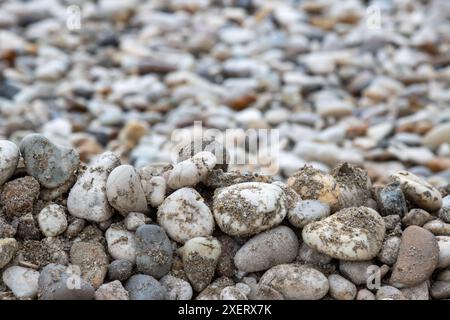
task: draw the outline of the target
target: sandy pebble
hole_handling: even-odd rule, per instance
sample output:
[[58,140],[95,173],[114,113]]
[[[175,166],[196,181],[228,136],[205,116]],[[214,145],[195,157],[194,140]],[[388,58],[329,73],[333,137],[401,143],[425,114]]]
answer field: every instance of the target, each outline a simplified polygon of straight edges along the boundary
[[96,222],[100,222],[108,220],[112,216],[113,212],[112,208],[108,202],[106,194],[106,184],[109,173],[116,167],[120,165],[120,161],[116,155],[111,152],[105,152],[93,161],[92,163],[82,175],[78,177],[77,181],[70,191],[67,201],[67,207],[71,215],[80,218]]
[[9,263],[17,251],[19,246],[17,241],[13,238],[3,238],[5,239],[0,239],[0,269],[1,269]]
[[305,243],[317,250],[328,255],[341,260],[346,260],[361,261],[370,259],[376,256],[380,250],[382,245],[385,231],[385,225],[383,219],[375,210],[365,207],[345,208],[325,219],[308,224],[302,231],[302,236]]
[[279,186],[271,184],[255,182],[249,182],[247,183],[241,183],[225,188],[217,189],[214,195],[213,204],[213,210],[216,223],[223,232],[229,235],[236,236],[252,235],[261,232],[277,225],[283,220],[287,213],[287,200],[284,192]]
[[43,234],[47,237],[52,237],[57,236],[61,234],[66,230],[68,225],[65,211],[63,207],[59,205],[55,204],[50,204],[40,211],[37,218],[40,228]]
[[161,226],[173,240],[183,243],[192,238],[211,235],[214,229],[214,218],[210,210],[199,193],[195,190],[191,188],[182,188],[174,192],[165,199],[158,209],[157,216],[158,222]]
[[334,299],[339,300],[354,300],[357,293],[357,289],[355,285],[351,282],[341,276],[337,274],[333,274],[328,277],[329,285],[329,293]]
[[377,300],[406,300],[406,298],[405,298],[400,290],[394,287],[390,286],[384,286],[377,290],[376,297]]
[[378,260],[383,263],[391,266],[395,263],[397,259],[401,241],[400,237],[393,236],[391,237],[385,238],[381,249],[377,256]]
[[240,290],[234,286],[230,286],[223,288],[220,294],[220,300],[248,300],[246,295]]
[[263,232],[253,237],[243,245],[235,255],[234,260],[236,266],[240,271],[251,272],[265,270],[277,265],[289,263],[293,261],[297,255],[299,246],[297,237],[291,229],[285,226],[280,226]]
[[367,279],[369,278],[370,274],[369,272],[371,268],[378,267],[373,261],[339,261],[339,269],[342,274],[343,275],[357,285],[362,285],[367,283]]
[[109,279],[122,281],[126,280],[132,275],[134,263],[130,261],[125,259],[119,259],[111,262],[108,266],[108,275]]
[[92,285],[96,289],[100,287],[104,280],[107,273],[107,268],[109,263],[109,259],[102,245],[97,243],[79,242],[73,244],[70,250],[70,260],[72,264],[80,267],[81,277]]
[[165,288],[154,278],[148,275],[137,274],[130,277],[126,283],[124,287],[129,294],[129,300],[165,300],[167,293]]
[[221,292],[225,287],[234,285],[234,281],[227,277],[221,277],[216,279],[210,284],[202,291],[200,292],[196,298],[196,300],[220,300],[220,294]]
[[26,165],[27,172],[32,176],[36,178],[41,185],[47,188],[55,188],[65,183],[77,171],[79,163],[79,156],[77,151],[64,147],[55,145],[42,135],[36,134],[32,134],[25,137],[20,144],[20,150]]
[[17,166],[20,156],[19,149],[13,142],[6,140],[0,140],[0,186],[2,185],[11,178]]
[[135,237],[134,233],[128,231],[118,226],[112,225],[105,233],[105,235],[108,247],[108,251],[112,258],[117,259],[124,259],[134,263],[136,258],[136,248]]
[[121,281],[116,280],[102,285],[96,290],[95,295],[95,300],[129,300],[129,295],[128,293],[122,285]]
[[405,198],[403,193],[400,187],[400,183],[398,181],[389,184],[382,188],[377,195],[377,200],[379,211],[383,216],[394,215],[398,215],[402,218],[407,212],[407,206]]
[[218,262],[216,270],[217,274],[221,276],[233,277],[238,271],[235,265],[234,260],[236,254],[240,248],[239,244],[236,240],[231,237],[227,235],[222,235],[218,237],[219,242],[220,240],[222,250],[221,251],[221,255]]
[[172,189],[178,189],[184,187],[194,186],[205,178],[212,169],[216,166],[217,160],[215,156],[211,152],[205,151],[196,154],[191,158],[178,163],[174,166],[169,176],[167,183],[168,187]]
[[137,228],[150,222],[151,222],[151,219],[144,214],[139,212],[130,212],[126,217],[124,220],[125,225],[128,231],[135,231]]
[[125,216],[130,212],[147,212],[147,201],[139,177],[134,168],[130,165],[120,165],[112,170],[107,179],[106,186],[106,194],[109,204]]
[[251,300],[285,300],[284,295],[270,286],[266,285],[258,285],[255,290],[251,297]]
[[165,231],[160,227],[156,225],[142,225],[137,229],[135,234],[136,248],[136,263],[138,271],[141,273],[150,275],[158,279],[167,274],[170,270],[172,262],[172,245]]
[[430,221],[423,225],[423,228],[431,232],[432,233],[437,236],[450,236],[450,225],[449,223],[445,223],[441,220],[438,219]]
[[182,248],[182,258],[184,271],[192,286],[195,291],[200,292],[208,286],[213,278],[215,271],[221,252],[221,246],[219,241],[215,238],[195,237],[186,242]]
[[415,225],[419,226],[423,226],[426,223],[434,219],[436,219],[426,211],[422,209],[416,208],[415,209],[411,209],[402,219],[402,223],[406,226]]
[[298,257],[299,261],[312,264],[324,265],[330,263],[332,259],[333,258],[320,252],[310,247],[305,243],[303,242],[300,246]]
[[399,251],[398,258],[393,268],[391,279],[392,284],[398,287],[409,287],[414,286],[428,279],[431,275],[438,264],[439,254],[439,248],[435,236],[425,229],[415,226],[409,226],[403,233]]
[[392,176],[392,179],[399,182],[402,190],[406,198],[420,208],[426,210],[430,212],[436,211],[440,209],[442,205],[442,197],[439,191],[431,185],[419,177],[409,172],[405,171],[401,171]]
[[166,275],[160,279],[160,283],[166,289],[167,293],[167,300],[190,300],[193,295],[193,290],[189,282],[171,275]]
[[39,184],[36,179],[30,176],[26,176],[21,178],[15,179],[5,183],[0,191],[0,201],[7,216],[13,217],[22,216],[30,213],[31,214],[33,210],[35,201],[39,195]]
[[303,200],[318,200],[329,205],[333,213],[338,206],[339,197],[341,192],[337,183],[333,176],[309,166],[305,166],[288,179],[287,184],[297,192]]
[[22,266],[14,266],[4,269],[2,277],[3,281],[14,294],[17,298],[36,298],[38,291],[38,284],[39,272],[33,269],[21,267]]
[[141,173],[141,184],[147,200],[148,205],[156,208],[164,201],[166,193],[167,186],[166,179],[161,176],[153,176],[148,179],[142,177]]
[[330,215],[330,208],[328,204],[324,203],[317,200],[300,200],[294,208],[288,211],[287,217],[290,223],[294,226],[298,228],[302,228],[309,223],[315,221],[320,220]]
[[404,288],[400,289],[404,297],[408,300],[429,300],[430,295],[429,294],[429,286],[428,281],[426,281],[414,287]]
[[273,267],[264,273],[260,280],[260,284],[269,286],[280,292],[286,300],[317,300],[323,298],[327,293],[329,289],[329,283],[327,278],[320,272],[312,268],[296,264],[284,264]]

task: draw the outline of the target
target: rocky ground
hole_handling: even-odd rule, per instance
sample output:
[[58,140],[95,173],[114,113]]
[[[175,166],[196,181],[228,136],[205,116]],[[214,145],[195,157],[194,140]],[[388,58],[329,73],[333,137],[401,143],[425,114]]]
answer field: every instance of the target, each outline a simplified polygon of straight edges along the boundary
[[[444,0],[416,1],[409,0],[339,1],[176,0],[158,1],[121,0],[77,1],[51,0],[20,1],[0,1],[0,299],[148,299],[215,299],[230,300],[250,299],[424,300],[450,299],[450,4]],[[194,121],[206,129],[242,129],[220,141],[209,135],[195,135]],[[275,147],[251,142],[249,128],[260,142],[269,129],[278,134]],[[232,161],[243,156],[245,163]]]

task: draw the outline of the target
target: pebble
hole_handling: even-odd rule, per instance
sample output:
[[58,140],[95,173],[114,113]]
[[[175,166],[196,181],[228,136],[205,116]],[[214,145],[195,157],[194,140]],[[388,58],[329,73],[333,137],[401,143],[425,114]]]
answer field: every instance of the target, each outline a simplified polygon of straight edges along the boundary
[[321,202],[317,200],[300,200],[293,209],[289,210],[287,216],[289,223],[298,228],[302,228],[308,224],[314,221],[320,220],[330,215],[330,208],[328,204]]
[[106,184],[108,176],[114,168],[121,164],[117,156],[110,152],[105,152],[92,162],[92,163],[81,176],[79,176],[77,181],[70,191],[67,201],[67,207],[70,214],[76,217],[96,222],[102,222],[110,219],[113,213],[112,208],[108,202],[106,194]]
[[401,171],[392,176],[392,179],[399,182],[402,190],[406,198],[420,208],[430,212],[436,211],[440,209],[442,205],[442,198],[440,192],[422,179],[413,174],[406,171]]
[[220,277],[207,286],[204,290],[200,292],[196,298],[196,300],[220,300],[220,294],[221,292],[225,287],[234,285],[234,283],[230,278],[224,277]]
[[340,190],[335,179],[330,175],[314,168],[310,166],[305,166],[298,171],[287,180],[287,184],[297,192],[303,200],[317,200],[330,206],[332,212],[334,212],[338,206],[338,203],[340,195]]
[[450,236],[450,224],[444,222],[438,219],[437,219],[426,223],[423,227],[425,229],[429,231],[436,236]]
[[129,300],[129,294],[122,285],[121,281],[116,280],[102,285],[95,291],[95,300]]
[[367,283],[367,280],[370,274],[368,272],[372,266],[377,266],[373,261],[342,261],[342,259],[339,263],[339,269],[341,273],[353,283],[356,285],[362,285]]
[[391,280],[392,284],[398,287],[409,287],[417,285],[429,278],[437,266],[439,257],[439,248],[436,239],[432,233],[418,226],[410,226],[404,230],[402,237],[397,261],[394,266],[392,271]]
[[434,299],[449,299],[450,297],[450,282],[442,281],[437,281],[432,284],[430,291],[431,295]]
[[450,195],[447,195],[447,196],[443,198],[442,206],[440,210],[439,211],[439,218],[445,222],[448,223],[450,223]]
[[285,300],[283,294],[271,287],[266,285],[258,285],[255,291],[251,297],[251,300]]
[[231,237],[227,235],[222,235],[217,238],[221,244],[221,253],[216,269],[217,274],[222,276],[233,277],[238,271],[236,265],[235,267],[234,258],[236,254],[240,248],[240,245]]
[[143,177],[143,173],[140,173],[141,180],[141,184],[147,200],[147,204],[151,206],[156,208],[164,201],[166,193],[167,185],[166,181],[163,177],[159,176]]
[[72,264],[80,267],[81,271],[81,277],[92,285],[96,289],[102,285],[108,270],[109,259],[102,245],[97,243],[79,242],[73,244],[70,250],[70,260]]
[[234,286],[228,286],[223,289],[220,294],[220,300],[248,300],[246,295],[239,290],[239,289]]
[[[223,171],[227,171],[228,165],[230,162],[230,155],[223,144],[217,139],[213,137],[205,136],[199,137],[191,137],[178,151],[177,156],[177,163],[190,159],[199,153],[203,152],[207,152],[212,153],[215,157],[216,164],[215,169],[223,169]],[[215,160],[207,153],[200,157],[204,157],[209,162]]]
[[191,158],[178,163],[174,166],[169,176],[167,183],[168,187],[175,190],[184,187],[194,186],[204,179],[205,179],[209,172],[216,166],[217,162],[215,155],[207,151],[203,151],[198,153]]
[[316,250],[310,247],[305,243],[303,242],[300,246],[298,257],[299,260],[308,264],[319,265],[325,265],[330,263],[332,259],[332,257],[331,257],[319,252]]
[[426,211],[421,209],[415,208],[413,209],[412,209],[402,218],[402,222],[405,226],[416,225],[421,227],[422,226],[426,223],[430,221],[436,219]]
[[4,239],[0,239],[0,269],[1,269],[7,265],[11,260],[14,256],[18,249],[19,245],[15,238],[5,238]]
[[56,204],[50,204],[40,211],[37,218],[38,219],[39,227],[44,235],[47,237],[53,237],[57,236],[61,234],[66,230],[68,225],[64,207]]
[[445,268],[449,266],[450,266],[450,236],[437,236],[436,238],[439,249],[439,258],[437,266],[437,268]]
[[450,143],[450,123],[444,123],[439,125],[438,125],[430,130],[423,138],[423,144],[431,148],[431,149],[435,149],[438,148],[441,144],[446,143]]
[[384,239],[383,245],[380,251],[377,256],[378,260],[383,263],[388,265],[391,266],[397,261],[398,254],[401,242],[401,238],[399,237],[394,236],[390,237]]
[[12,266],[3,271],[3,275],[2,277],[3,281],[13,293],[16,297],[21,298],[36,298],[38,291],[38,286],[39,272],[35,270],[29,268],[25,268],[20,266]]
[[76,268],[67,267],[63,265],[51,263],[44,267],[41,272],[38,281],[38,295],[40,300],[92,300],[94,297],[95,291],[91,284],[82,279],[77,272]]
[[32,176],[43,186],[47,188],[55,188],[67,182],[73,174],[77,171],[79,164],[79,156],[76,150],[56,145],[43,136],[38,134],[32,134],[25,137],[20,144],[20,151],[24,160],[28,174]]
[[158,208],[157,216],[157,220],[160,225],[167,233],[170,238],[178,242],[183,243],[195,237],[208,236],[212,234],[214,229],[214,218],[209,208],[205,203],[201,195],[194,189],[186,187],[177,190],[168,196]]
[[167,274],[170,270],[172,262],[172,245],[166,233],[161,227],[154,225],[142,225],[137,229],[135,234],[136,248],[136,260],[137,270],[141,273],[150,275],[158,279]]
[[1,186],[10,179],[17,167],[20,156],[19,150],[17,146],[13,143],[7,140],[0,140],[0,186]]
[[394,287],[390,286],[384,286],[377,290],[376,297],[377,300],[406,300],[406,298],[405,298],[400,290]]
[[337,300],[354,300],[357,294],[357,289],[354,284],[343,277],[337,274],[333,274],[328,277],[329,285],[329,293],[331,297]]
[[147,212],[147,200],[138,175],[132,165],[120,165],[112,170],[107,179],[106,184],[106,194],[109,204],[123,215],[125,216],[131,212]]
[[266,270],[274,266],[281,264],[286,264],[292,262],[298,254],[299,243],[297,237],[291,229],[285,226],[279,226],[256,235],[244,244],[235,255],[234,260],[236,266],[240,271],[251,272]]
[[109,279],[114,280],[124,281],[128,279],[132,274],[133,270],[133,262],[130,261],[125,259],[119,259],[112,261],[108,266],[108,275]]
[[167,293],[164,287],[154,278],[148,275],[137,274],[130,277],[126,283],[124,287],[129,294],[129,300],[165,300]]
[[193,294],[193,290],[189,282],[171,275],[166,275],[160,279],[160,284],[166,289],[167,293],[167,300],[191,300]]
[[32,212],[33,210],[35,200],[39,197],[39,184],[36,179],[30,176],[25,176],[25,177],[12,180],[3,185],[0,195],[0,201],[6,214],[11,217],[22,216]]
[[362,289],[358,291],[356,298],[356,300],[376,300],[376,298],[374,294],[370,291],[366,289]]
[[187,241],[182,248],[182,258],[184,271],[192,286],[195,291],[200,292],[208,286],[212,280],[221,252],[221,243],[216,239],[211,237],[207,238],[203,237],[196,237]]
[[400,186],[400,182],[394,182],[389,184],[382,188],[378,194],[377,198],[377,202],[380,214],[384,216],[393,215],[398,215],[402,218],[407,212],[407,206],[405,198]]
[[404,297],[408,300],[429,300],[429,288],[428,281],[426,281],[416,286],[408,288],[404,288],[400,289]]
[[328,279],[320,272],[312,268],[296,264],[281,264],[270,269],[263,274],[260,280],[259,284],[268,286],[280,292],[286,300],[317,300],[323,298],[328,293],[329,287]]
[[136,259],[136,249],[135,234],[124,229],[120,226],[116,225],[112,225],[105,233],[109,253],[113,259],[120,259],[127,260],[134,263]]
[[287,213],[287,198],[281,187],[272,184],[257,182],[246,182],[223,188],[216,190],[213,200],[213,210],[215,219],[218,226],[224,233],[234,236],[249,236],[271,228],[277,225],[283,220]]
[[302,234],[303,241],[309,246],[332,257],[342,260],[361,261],[370,259],[376,256],[381,249],[385,232],[385,224],[381,216],[375,210],[365,207],[354,207],[344,209],[320,221],[317,221],[309,224],[303,229]]
[[139,227],[148,223],[152,220],[144,214],[143,213],[135,212],[130,212],[126,217],[124,220],[125,225],[128,231],[136,231]]

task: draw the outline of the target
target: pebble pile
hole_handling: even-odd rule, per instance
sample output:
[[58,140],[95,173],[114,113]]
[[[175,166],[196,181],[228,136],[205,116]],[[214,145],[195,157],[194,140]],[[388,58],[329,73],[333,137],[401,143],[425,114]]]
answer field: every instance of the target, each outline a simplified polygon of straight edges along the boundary
[[[68,29],[66,0],[37,0],[0,3],[0,299],[163,300],[293,300],[413,300],[450,299],[450,57],[448,53],[450,5],[444,0],[423,2],[406,0],[341,1],[173,0],[123,0],[75,1],[82,14],[80,29]],[[277,163],[232,163],[236,154],[256,158],[245,135],[237,134],[234,149],[209,136],[191,138],[196,120],[208,129],[278,129],[277,152],[262,150],[265,159],[278,156]],[[368,26],[367,5],[380,9],[380,26]],[[182,138],[183,144],[174,160],[173,149]]]

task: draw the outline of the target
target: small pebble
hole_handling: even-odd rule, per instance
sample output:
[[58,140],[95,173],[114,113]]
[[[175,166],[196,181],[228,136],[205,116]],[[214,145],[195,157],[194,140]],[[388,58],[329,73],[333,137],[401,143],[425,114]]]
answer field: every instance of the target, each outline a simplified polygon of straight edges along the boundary
[[385,186],[378,194],[378,207],[380,212],[383,216],[394,215],[398,215],[402,217],[407,213],[407,207],[404,195],[400,187],[400,182],[394,182]]
[[38,220],[39,226],[43,234],[47,237],[52,237],[57,236],[63,233],[67,228],[67,220],[64,208],[62,206],[55,204],[50,204],[40,211],[37,218]]
[[0,140],[0,186],[1,186],[10,179],[17,167],[20,156],[19,150],[17,146],[13,142],[5,140]]
[[128,279],[131,275],[133,271],[133,264],[131,261],[124,259],[119,259],[111,262],[108,266],[108,275],[109,279],[123,281]]
[[193,294],[193,290],[191,286],[188,282],[184,280],[170,275],[166,275],[160,279],[161,285],[166,289],[167,293],[167,300],[191,300]]
[[81,273],[81,277],[92,285],[96,289],[100,287],[104,280],[107,273],[109,261],[108,257],[106,254],[102,245],[97,243],[77,242],[72,245],[70,252],[70,260],[72,264],[80,267]]
[[39,272],[35,270],[29,268],[25,268],[20,266],[12,266],[3,271],[3,275],[2,277],[3,281],[14,294],[17,298],[36,298],[38,291],[38,286]]
[[401,242],[401,238],[399,237],[393,236],[385,239],[384,241],[381,249],[377,256],[378,260],[383,263],[388,265],[391,266],[397,261],[398,254],[400,247]]
[[5,183],[0,194],[0,201],[6,214],[7,215],[13,217],[26,215],[24,214],[32,213],[35,201],[39,195],[39,184],[36,179],[30,176],[25,176],[25,177],[16,179]]
[[302,228],[308,224],[308,223],[326,218],[330,213],[330,208],[328,204],[321,202],[317,200],[302,200],[297,203],[295,207],[288,212],[287,217],[290,223],[294,226],[298,228]]
[[358,291],[356,298],[356,300],[376,300],[376,298],[374,294],[370,291],[366,289],[362,289]]
[[126,217],[124,220],[125,225],[128,231],[136,231],[139,227],[148,223],[152,220],[145,215],[145,214],[137,212],[130,212]]
[[428,281],[426,281],[414,287],[404,288],[400,289],[404,297],[408,300],[429,300],[429,288]]
[[430,291],[431,295],[434,299],[449,299],[450,297],[450,282],[442,281],[437,281],[433,283],[433,284]]
[[377,300],[406,300],[406,298],[405,298],[400,290],[394,287],[390,286],[384,286],[377,290],[376,297]]
[[1,269],[7,265],[11,260],[17,251],[19,246],[17,241],[13,238],[3,238],[5,239],[0,239],[0,269]]
[[426,211],[422,209],[414,208],[416,209],[412,209],[402,218],[402,222],[405,226],[416,225],[421,227],[422,226],[426,223],[434,219],[436,219],[432,216]]
[[337,274],[333,274],[328,277],[329,285],[329,293],[334,299],[339,300],[354,300],[357,293],[357,289],[355,285],[351,282],[341,276]]
[[126,283],[124,287],[129,294],[129,300],[165,300],[167,294],[166,290],[157,280],[150,276],[141,274],[137,274],[130,277]]
[[450,266],[450,236],[437,236],[436,238],[439,249],[439,258],[437,266],[437,268],[445,268],[449,266]]
[[113,259],[122,259],[127,260],[134,263],[136,258],[136,248],[135,237],[134,233],[125,230],[119,226],[113,225],[105,232],[106,239],[108,246],[108,251]]
[[129,295],[128,293],[122,285],[121,281],[116,280],[102,285],[95,291],[95,300],[129,300]]

